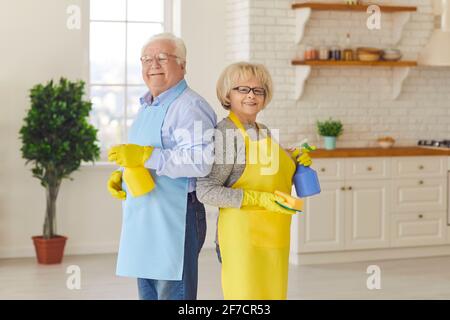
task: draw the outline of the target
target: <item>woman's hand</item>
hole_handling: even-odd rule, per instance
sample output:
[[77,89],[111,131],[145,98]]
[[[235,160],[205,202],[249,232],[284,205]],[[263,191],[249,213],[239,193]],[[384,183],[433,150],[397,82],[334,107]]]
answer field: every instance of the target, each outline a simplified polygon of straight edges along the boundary
[[298,164],[305,166],[309,166],[312,164],[312,160],[309,154],[310,152],[311,151],[315,150],[316,148],[315,146],[311,146],[311,150],[309,150],[305,148],[299,149],[301,148],[290,148],[286,150],[290,154],[292,159]]
[[263,192],[251,190],[244,190],[243,198],[242,202],[242,206],[258,206],[264,208],[269,211],[277,213],[286,214],[291,215],[296,214],[296,211],[289,210],[282,207],[274,202],[277,201],[280,203],[284,203],[284,199],[280,196],[273,193],[267,192]]

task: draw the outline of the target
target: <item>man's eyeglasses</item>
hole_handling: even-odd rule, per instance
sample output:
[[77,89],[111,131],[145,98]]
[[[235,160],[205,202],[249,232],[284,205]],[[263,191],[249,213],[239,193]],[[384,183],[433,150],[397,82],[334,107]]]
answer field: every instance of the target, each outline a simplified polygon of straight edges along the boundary
[[142,56],[140,59],[143,65],[149,65],[154,64],[152,63],[156,61],[159,63],[157,64],[164,65],[168,63],[169,56],[170,57],[179,58],[178,56],[166,53],[159,53],[153,56],[153,57],[148,55]]
[[257,87],[252,88],[247,86],[239,86],[232,89],[235,90],[242,94],[247,94],[251,91],[257,96],[265,96],[266,92],[265,88]]

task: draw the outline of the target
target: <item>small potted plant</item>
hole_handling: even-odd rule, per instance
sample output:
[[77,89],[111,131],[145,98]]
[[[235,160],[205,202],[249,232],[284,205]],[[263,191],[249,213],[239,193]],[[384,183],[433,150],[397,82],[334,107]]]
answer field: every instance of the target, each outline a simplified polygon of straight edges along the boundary
[[330,150],[332,150],[336,148],[336,138],[342,134],[343,130],[343,126],[340,120],[334,120],[331,118],[328,119],[330,120],[326,120],[322,122],[321,121],[317,121],[317,127],[319,135],[323,136],[324,138],[325,149]]
[[44,264],[61,263],[67,237],[56,234],[56,202],[60,186],[63,179],[70,178],[70,174],[79,168],[82,161],[93,161],[99,157],[100,150],[97,144],[97,130],[86,121],[92,106],[91,102],[83,100],[84,90],[84,81],[71,82],[61,77],[59,83],[55,84],[51,81],[44,85],[38,84],[30,90],[31,107],[24,120],[24,124],[20,130],[20,138],[22,142],[22,157],[33,164],[31,169],[33,176],[39,179],[41,184],[45,188],[47,202],[45,220],[43,227],[43,235],[32,237],[35,246],[38,262]]

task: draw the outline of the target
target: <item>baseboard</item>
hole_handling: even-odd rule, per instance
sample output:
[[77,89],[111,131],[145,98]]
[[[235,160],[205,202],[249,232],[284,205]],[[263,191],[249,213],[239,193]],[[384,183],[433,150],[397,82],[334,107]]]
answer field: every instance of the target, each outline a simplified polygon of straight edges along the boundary
[[387,260],[413,258],[425,257],[442,256],[450,255],[450,245],[441,245],[437,246],[426,246],[422,247],[400,248],[366,250],[341,251],[339,252],[302,253],[290,252],[290,263],[296,265],[326,264],[337,263],[347,263],[365,261],[370,261]]
[[[65,249],[65,255],[76,255],[93,254],[116,253],[118,249],[118,243],[117,241],[105,243],[93,244],[79,244],[71,245],[69,241]],[[0,259],[5,258],[18,258],[35,257],[35,250],[32,243],[28,246],[19,247],[11,248],[0,248]]]
[[17,258],[35,257],[35,251],[33,246],[28,246],[24,247],[6,248],[0,248],[0,259]]
[[[98,254],[117,253],[119,245],[118,241],[96,244],[79,244],[71,245],[69,241],[65,249],[65,255],[77,255],[94,254]],[[15,258],[22,258],[35,257],[35,250],[32,243],[28,246],[19,247],[11,248],[4,248],[0,247],[0,259]],[[212,249],[216,247],[213,241],[205,241],[203,248],[206,249]]]

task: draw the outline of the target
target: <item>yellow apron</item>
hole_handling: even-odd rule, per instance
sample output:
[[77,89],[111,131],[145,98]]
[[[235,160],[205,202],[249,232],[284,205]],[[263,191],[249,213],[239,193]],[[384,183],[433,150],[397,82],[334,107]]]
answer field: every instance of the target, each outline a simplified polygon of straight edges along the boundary
[[[256,299],[260,300],[273,299],[286,299],[287,289],[289,257],[291,215],[270,212],[260,207],[244,207],[240,209],[232,208],[221,208],[219,212],[218,231],[218,237],[222,260],[222,286],[225,299]],[[230,113],[229,117],[240,130],[245,140],[246,164],[244,172],[232,188],[271,192],[277,190],[291,194],[292,178],[295,172],[296,165],[285,150],[269,137],[256,141],[252,141],[235,114]],[[278,168],[271,173],[269,168]],[[259,156],[255,157],[256,149]]]

